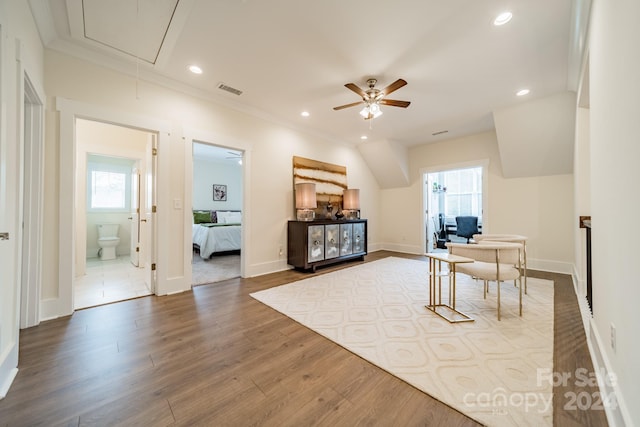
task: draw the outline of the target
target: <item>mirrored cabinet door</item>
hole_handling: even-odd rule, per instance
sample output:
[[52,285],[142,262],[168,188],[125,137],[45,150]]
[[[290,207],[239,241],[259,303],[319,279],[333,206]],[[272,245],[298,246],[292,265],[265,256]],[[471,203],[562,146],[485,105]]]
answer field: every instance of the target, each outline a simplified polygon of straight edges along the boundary
[[353,254],[364,252],[366,243],[365,238],[365,223],[353,223]]
[[315,262],[320,261],[325,259],[324,244],[325,239],[324,237],[325,225],[313,225],[308,227],[308,262]]
[[330,224],[325,226],[325,259],[337,258],[340,254],[339,247],[340,240],[339,235],[339,224]]

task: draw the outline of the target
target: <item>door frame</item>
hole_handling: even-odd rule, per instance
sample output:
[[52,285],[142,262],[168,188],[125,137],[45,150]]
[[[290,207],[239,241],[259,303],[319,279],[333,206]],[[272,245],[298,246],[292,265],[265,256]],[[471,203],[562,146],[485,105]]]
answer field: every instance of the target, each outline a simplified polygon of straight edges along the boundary
[[[122,147],[115,149],[105,144],[85,144],[80,147],[76,141],[76,175],[78,179],[75,184],[76,197],[75,201],[76,205],[75,230],[75,253],[74,276],[77,278],[86,274],[86,270],[88,249],[87,241],[88,229],[87,225],[88,217],[87,205],[88,201],[89,173],[89,163],[88,159],[90,155],[113,157],[128,159],[139,165],[139,169],[144,170],[148,165],[144,164],[144,149],[139,145],[136,150],[134,145],[126,148]],[[130,127],[81,118],[83,121],[111,127],[130,129]],[[156,134],[136,129],[135,129],[149,138]],[[79,178],[84,175],[84,179]],[[76,120],[76,129],[78,124]],[[94,129],[95,133],[99,131]]]
[[[249,190],[251,177],[250,173],[252,158],[252,145],[249,143],[213,133],[194,129],[185,129],[185,142],[190,145],[189,155],[185,155],[185,181],[187,189],[185,193],[185,235],[192,236],[192,228],[193,218],[191,210],[193,193],[193,143],[201,143],[242,152],[242,208],[241,241],[242,247],[240,265],[240,277],[247,277],[249,258],[248,250],[251,239],[251,227],[246,226],[251,222],[251,199],[249,195]],[[193,253],[191,244],[190,249],[185,252],[185,265],[191,265]],[[185,270],[185,277],[188,273],[188,283],[192,284],[192,267]]]
[[21,282],[20,325],[21,329],[37,325],[40,321],[40,309],[42,270],[42,251],[44,184],[44,113],[43,96],[38,91],[25,71],[21,93],[24,95],[20,123],[20,129],[23,133],[23,145],[20,151],[21,179],[20,188],[22,204],[20,208],[23,227],[22,236]]
[[[71,100],[61,97],[55,97],[55,107],[59,114],[59,140],[60,146],[59,169],[59,188],[66,190],[59,193],[59,232],[58,253],[66,255],[59,258],[58,289],[58,297],[42,300],[42,319],[53,318],[73,313],[73,290],[75,262],[75,241],[74,237],[75,211],[76,147],[75,124],[76,118],[98,121],[142,130],[158,136],[159,153],[157,157],[159,162],[159,169],[169,170],[170,155],[160,155],[164,146],[169,151],[171,126],[169,122],[119,111]],[[155,236],[156,249],[159,263],[168,262],[168,249],[162,240],[162,236]],[[156,271],[157,280],[155,287],[155,294],[166,294],[167,270]],[[158,191],[157,206],[168,206],[168,191]],[[162,188],[168,188],[168,175],[157,174],[157,185]],[[169,228],[168,215],[158,215],[159,229]]]
[[423,253],[431,252],[433,249],[428,247],[428,241],[427,236],[432,233],[431,226],[426,219],[430,213],[429,199],[426,195],[429,190],[426,180],[428,174],[443,172],[461,169],[466,169],[478,167],[482,167],[482,217],[483,221],[482,228],[485,233],[489,232],[490,228],[488,197],[489,189],[488,183],[489,179],[489,159],[480,159],[471,161],[431,166],[420,169],[421,187],[421,227],[419,235],[423,236],[422,241],[422,249]]

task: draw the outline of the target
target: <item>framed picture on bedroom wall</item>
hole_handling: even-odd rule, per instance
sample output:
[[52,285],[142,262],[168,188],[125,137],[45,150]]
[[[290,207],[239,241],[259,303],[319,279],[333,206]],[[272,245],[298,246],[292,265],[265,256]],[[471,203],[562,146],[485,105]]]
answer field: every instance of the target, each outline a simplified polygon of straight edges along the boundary
[[213,200],[216,201],[226,201],[227,199],[227,185],[214,184],[213,187]]

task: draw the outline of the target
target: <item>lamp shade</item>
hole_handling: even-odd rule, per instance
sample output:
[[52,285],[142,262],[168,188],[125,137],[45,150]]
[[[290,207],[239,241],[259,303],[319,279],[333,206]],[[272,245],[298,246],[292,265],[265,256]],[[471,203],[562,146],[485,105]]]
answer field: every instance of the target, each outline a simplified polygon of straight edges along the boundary
[[317,208],[316,192],[316,188],[314,183],[299,183],[295,185],[295,203],[296,209],[313,209]]
[[346,189],[343,193],[343,209],[348,210],[360,210],[359,195],[360,189]]

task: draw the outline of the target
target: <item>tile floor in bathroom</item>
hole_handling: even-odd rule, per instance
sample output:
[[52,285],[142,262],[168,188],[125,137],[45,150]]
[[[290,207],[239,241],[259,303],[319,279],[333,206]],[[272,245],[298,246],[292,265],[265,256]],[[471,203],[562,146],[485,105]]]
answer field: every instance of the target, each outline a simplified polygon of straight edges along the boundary
[[86,266],[86,275],[75,279],[74,284],[74,309],[80,309],[138,297],[152,294],[145,282],[145,269],[134,267],[128,255],[119,257],[114,260],[103,261],[98,258],[88,258]]

